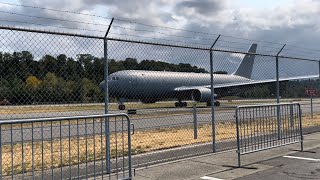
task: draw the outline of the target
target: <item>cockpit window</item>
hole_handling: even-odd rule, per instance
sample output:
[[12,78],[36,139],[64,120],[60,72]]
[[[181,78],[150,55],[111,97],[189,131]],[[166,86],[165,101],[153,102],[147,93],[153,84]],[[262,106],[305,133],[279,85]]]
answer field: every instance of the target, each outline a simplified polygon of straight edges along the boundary
[[119,80],[119,77],[113,77],[110,79],[115,80]]

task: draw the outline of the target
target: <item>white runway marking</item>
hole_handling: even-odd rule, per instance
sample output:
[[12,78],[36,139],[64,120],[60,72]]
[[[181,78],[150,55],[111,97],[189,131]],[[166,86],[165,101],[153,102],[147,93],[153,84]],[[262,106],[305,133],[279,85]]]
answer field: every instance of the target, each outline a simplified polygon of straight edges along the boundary
[[305,160],[312,161],[316,161],[320,162],[320,159],[308,158],[293,156],[282,156],[286,158],[296,159]]
[[222,179],[217,178],[206,176],[202,176],[204,177],[200,177],[200,179],[209,180],[224,180]]

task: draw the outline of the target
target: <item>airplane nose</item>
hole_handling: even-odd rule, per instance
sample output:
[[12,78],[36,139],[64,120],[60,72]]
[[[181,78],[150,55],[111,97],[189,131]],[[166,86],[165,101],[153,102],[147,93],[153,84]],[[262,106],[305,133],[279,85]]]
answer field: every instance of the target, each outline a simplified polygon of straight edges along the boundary
[[105,81],[103,81],[99,84],[99,88],[103,91],[105,90]]
[[[118,93],[117,89],[118,90],[117,84],[112,81],[108,81],[109,95],[110,97],[113,96]],[[105,81],[103,81],[99,84],[99,88],[104,92],[105,92]]]

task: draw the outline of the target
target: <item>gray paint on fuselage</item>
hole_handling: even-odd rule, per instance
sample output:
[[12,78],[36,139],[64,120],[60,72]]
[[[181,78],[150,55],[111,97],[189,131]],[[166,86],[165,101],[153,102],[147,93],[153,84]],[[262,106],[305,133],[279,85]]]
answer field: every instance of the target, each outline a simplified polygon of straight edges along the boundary
[[[178,92],[173,89],[180,87],[187,86],[185,87],[199,86],[203,86],[210,85],[210,73],[196,73],[178,72],[156,71],[130,70],[125,70],[123,71],[115,72],[109,76],[109,93],[110,97],[124,98],[135,99],[157,99],[176,98]],[[240,76],[225,74],[214,74],[213,79],[215,84],[221,84],[239,82],[244,82],[251,80]],[[100,86],[103,87],[103,81]]]

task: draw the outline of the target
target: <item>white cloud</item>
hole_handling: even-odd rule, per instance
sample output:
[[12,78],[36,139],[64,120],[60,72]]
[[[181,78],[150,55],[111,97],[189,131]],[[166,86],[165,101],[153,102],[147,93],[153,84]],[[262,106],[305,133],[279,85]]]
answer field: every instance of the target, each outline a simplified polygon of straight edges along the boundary
[[[219,34],[224,34],[244,38],[293,44],[299,46],[312,48],[317,47],[320,36],[319,32],[320,28],[320,1],[305,0],[287,1],[285,5],[281,4],[272,7],[258,8],[235,6],[232,0],[221,1],[217,0],[190,0],[186,1],[180,0],[157,0],[153,1],[143,0],[81,0],[69,1],[59,0],[55,1],[47,0],[34,0],[32,1],[22,0],[20,4],[84,13],[95,14],[134,21],[141,23],[188,30]],[[197,34],[184,31],[179,31],[171,29],[143,26],[116,20],[111,32],[116,33],[125,33],[138,36],[146,36],[156,38],[164,38],[168,40],[188,41],[187,45],[198,45],[195,43],[207,44],[207,48],[212,44],[216,36],[211,34]],[[44,17],[48,17],[107,24],[110,23],[108,19],[43,10],[28,8],[11,7],[10,11],[15,12]],[[145,48],[145,50],[150,50],[155,51],[156,56],[144,50],[145,55],[139,55],[138,51],[128,50],[120,46],[117,51],[123,49],[123,53],[117,52],[124,58],[133,54],[138,54],[133,56],[148,59],[149,56],[155,59],[162,59],[168,61],[168,59],[175,59],[183,62],[183,58],[195,65],[195,59],[199,59],[206,60],[205,56],[200,58],[194,54],[189,57],[178,58],[173,56],[181,56],[183,52],[179,54],[169,53],[167,48],[160,49]],[[36,22],[46,24],[87,29],[97,29],[104,30],[107,28],[92,25],[36,19]],[[13,20],[21,20],[29,22],[34,22],[29,18],[23,18],[16,16],[5,16],[5,18]],[[116,26],[152,31],[156,32],[138,31],[133,31],[129,29],[116,28]],[[86,47],[79,45],[79,51],[86,51]],[[86,32],[74,30],[73,32],[94,34],[93,32]],[[245,52],[249,45],[245,44],[241,46]],[[64,29],[54,29],[60,31],[71,31]],[[279,49],[279,45],[273,50],[276,51]],[[240,46],[236,43],[228,45]],[[103,36],[104,33],[95,33]],[[122,37],[131,39],[134,37]],[[236,40],[242,42],[245,40]],[[249,44],[253,42],[245,42]],[[231,41],[236,41],[230,38]]]

